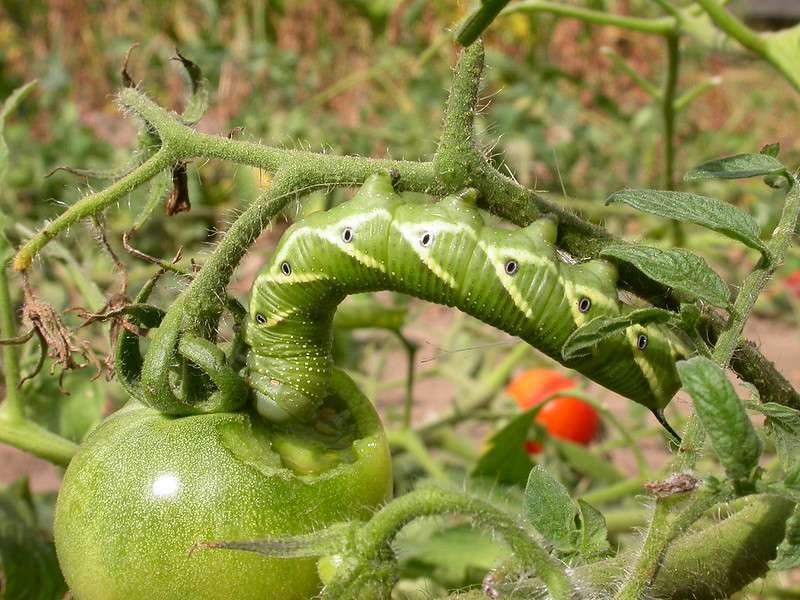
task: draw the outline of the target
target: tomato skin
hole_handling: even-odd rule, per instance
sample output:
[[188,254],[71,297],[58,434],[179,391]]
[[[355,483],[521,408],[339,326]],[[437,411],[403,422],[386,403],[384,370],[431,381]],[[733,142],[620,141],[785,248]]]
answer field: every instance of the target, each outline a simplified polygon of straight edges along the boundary
[[[586,445],[596,436],[600,423],[599,417],[593,406],[578,398],[566,395],[551,399],[536,415],[535,420],[539,423],[554,437]],[[541,368],[526,370],[515,377],[506,388],[507,393],[512,396],[523,410],[529,409],[558,392],[577,389],[576,383],[571,379],[552,369]],[[538,442],[527,441],[525,445],[528,452],[532,454],[539,453],[543,447]]]
[[242,551],[201,549],[189,554],[193,544],[200,541],[255,539],[305,533],[337,521],[369,517],[373,508],[385,502],[391,494],[391,461],[384,431],[371,405],[343,373],[334,376],[334,388],[350,407],[362,435],[354,444],[355,462],[343,463],[320,475],[298,475],[277,465],[268,440],[253,434],[254,418],[246,412],[170,418],[133,402],[107,419],[87,439],[67,469],[57,503],[54,530],[57,553],[67,582],[78,600],[153,599],[305,599],[317,595],[320,585],[315,558],[269,558]]

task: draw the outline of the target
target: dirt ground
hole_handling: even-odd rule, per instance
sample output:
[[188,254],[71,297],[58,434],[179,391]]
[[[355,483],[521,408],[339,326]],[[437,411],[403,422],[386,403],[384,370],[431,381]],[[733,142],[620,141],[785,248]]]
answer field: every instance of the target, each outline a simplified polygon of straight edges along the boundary
[[[800,330],[776,322],[753,318],[747,326],[747,336],[759,345],[762,351],[796,387],[800,387]],[[57,490],[62,470],[47,462],[5,445],[0,445],[0,483],[9,483],[24,475],[28,475],[33,490],[39,492]],[[417,360],[421,362],[430,360],[441,350],[434,342],[439,339],[438,332],[444,329],[450,318],[449,310],[430,305],[408,334],[421,345]],[[415,389],[418,401],[414,413],[414,421],[420,423],[430,420],[449,406],[452,399],[452,386],[441,380],[426,380],[418,383]],[[664,447],[654,440],[653,444],[645,448],[647,458],[655,467],[667,459]],[[615,458],[618,467],[625,473],[633,468],[632,459],[627,452],[620,452]],[[610,393],[597,394],[604,399],[612,409],[618,404],[621,408],[625,400]],[[395,374],[403,373],[405,368],[405,357],[399,354],[391,359],[398,361],[397,368],[390,366],[387,370]],[[391,396],[378,405],[382,411],[395,408],[400,396],[395,399]],[[678,398],[677,403],[686,403],[685,399]]]

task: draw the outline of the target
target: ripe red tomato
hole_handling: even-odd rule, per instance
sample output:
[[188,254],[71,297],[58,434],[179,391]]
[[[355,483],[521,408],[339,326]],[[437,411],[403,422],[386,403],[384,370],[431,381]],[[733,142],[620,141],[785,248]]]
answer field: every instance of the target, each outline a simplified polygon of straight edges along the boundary
[[[535,419],[539,423],[554,437],[586,445],[594,438],[599,428],[599,417],[595,409],[588,403],[578,398],[566,395],[557,397],[550,401],[540,410]],[[523,410],[529,409],[558,392],[576,389],[577,383],[554,369],[538,368],[524,371],[513,378],[505,390],[512,396]],[[534,454],[540,452],[542,447],[538,442],[527,441],[526,446],[528,452]]]

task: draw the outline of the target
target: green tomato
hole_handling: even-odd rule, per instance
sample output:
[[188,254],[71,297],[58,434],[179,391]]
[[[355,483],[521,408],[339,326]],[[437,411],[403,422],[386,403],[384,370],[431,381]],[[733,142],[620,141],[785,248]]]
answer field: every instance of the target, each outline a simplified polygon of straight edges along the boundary
[[198,542],[258,539],[307,533],[337,521],[368,517],[374,508],[387,500],[391,492],[391,460],[383,428],[371,404],[344,373],[335,372],[334,387],[338,400],[329,399],[314,427],[263,424],[255,413],[230,413],[172,418],[132,402],[110,417],[89,436],[68,467],[57,502],[54,529],[57,553],[66,580],[78,600],[151,599],[301,599],[316,596],[320,587],[315,558],[269,558],[250,552],[214,549],[189,550]]

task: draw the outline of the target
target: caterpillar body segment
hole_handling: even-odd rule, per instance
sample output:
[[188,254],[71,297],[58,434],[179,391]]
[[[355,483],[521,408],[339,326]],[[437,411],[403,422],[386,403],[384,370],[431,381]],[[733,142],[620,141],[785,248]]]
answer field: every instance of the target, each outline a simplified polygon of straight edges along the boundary
[[516,230],[488,227],[476,206],[474,192],[469,191],[428,204],[402,197],[393,190],[389,175],[374,174],[351,200],[326,212],[315,213],[287,229],[273,255],[254,283],[245,336],[252,349],[248,358],[248,380],[255,391],[259,413],[270,419],[306,418],[330,391],[332,318],[337,306],[349,294],[390,289],[440,304],[449,305],[520,338],[561,363],[580,372],[600,384],[650,408],[658,415],[680,386],[674,363],[688,352],[679,336],[660,324],[635,325],[603,341],[590,356],[565,362],[560,354],[564,342],[575,329],[600,315],[617,316],[632,309],[618,300],[616,267],[601,259],[571,265],[560,260],[555,245],[557,223],[548,217]]

